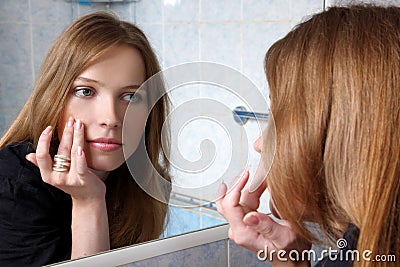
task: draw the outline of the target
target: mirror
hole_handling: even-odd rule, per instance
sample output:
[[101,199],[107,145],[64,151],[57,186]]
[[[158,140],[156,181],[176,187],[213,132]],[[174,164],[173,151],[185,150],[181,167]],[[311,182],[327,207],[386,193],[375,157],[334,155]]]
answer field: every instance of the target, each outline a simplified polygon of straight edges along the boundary
[[[170,219],[162,238],[226,223],[215,210],[215,193],[221,180],[229,183],[247,164],[254,170],[260,157],[252,149],[253,143],[265,127],[265,122],[250,121],[242,127],[233,120],[232,110],[241,105],[255,112],[267,112],[268,93],[263,66],[263,58],[268,47],[285,34],[304,16],[323,9],[325,1],[293,1],[288,7],[286,1],[207,1],[185,1],[177,0],[147,1],[141,0],[118,3],[94,3],[85,5],[72,1],[44,1],[7,1],[1,4],[0,20],[0,132],[4,132],[19,112],[29,95],[43,58],[49,46],[62,30],[74,20],[92,11],[107,10],[114,12],[122,19],[135,23],[144,31],[157,54],[160,62],[168,77],[166,81],[173,106],[170,116],[171,127],[173,191],[171,196]],[[268,210],[267,199],[262,208]]]

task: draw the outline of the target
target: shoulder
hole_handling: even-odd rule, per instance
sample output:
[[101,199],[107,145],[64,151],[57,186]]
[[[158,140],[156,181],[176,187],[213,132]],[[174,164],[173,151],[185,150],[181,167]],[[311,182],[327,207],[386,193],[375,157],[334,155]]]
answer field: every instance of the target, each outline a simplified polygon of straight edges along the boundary
[[31,163],[25,159],[25,156],[30,153],[34,152],[34,148],[32,146],[29,142],[18,142],[6,146],[0,149],[0,171],[1,169],[0,176],[8,175],[12,175],[14,176],[20,172],[24,168],[28,169],[35,173],[40,175],[38,168]]
[[35,151],[30,142],[18,142],[6,146],[0,149],[0,196],[2,199],[7,198],[19,199],[20,200],[27,198],[35,198],[36,201],[46,203],[51,200],[58,200],[61,198],[65,198],[65,193],[62,191],[44,182],[41,177],[39,168],[24,158],[26,155]]
[[71,200],[68,194],[44,182],[37,167],[25,159],[25,155],[35,151],[28,142],[22,142],[3,147],[0,151],[0,222],[0,255],[0,266],[37,266],[68,259],[71,247]]

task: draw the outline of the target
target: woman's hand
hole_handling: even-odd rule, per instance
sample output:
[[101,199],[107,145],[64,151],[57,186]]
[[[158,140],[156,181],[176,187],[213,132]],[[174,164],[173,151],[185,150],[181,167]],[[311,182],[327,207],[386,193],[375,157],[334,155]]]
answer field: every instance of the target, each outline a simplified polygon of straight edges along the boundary
[[71,196],[72,200],[72,217],[71,226],[72,238],[71,257],[72,259],[90,255],[110,249],[108,218],[105,197],[106,188],[104,182],[88,169],[85,155],[83,150],[84,144],[84,126],[78,119],[74,124],[74,119],[70,118],[65,127],[60,143],[57,154],[70,157],[71,161],[70,169],[66,172],[53,171],[53,162],[49,153],[52,130],[50,125],[44,130],[39,139],[36,153],[27,154],[27,159],[39,167],[43,181],[60,189]]
[[[288,223],[284,222],[278,223],[268,216],[262,213],[256,211],[252,211],[246,214],[248,207],[244,207],[239,203],[241,199],[242,191],[248,180],[250,174],[247,169],[243,176],[236,185],[227,194],[227,186],[222,182],[218,192],[219,199],[216,201],[218,210],[230,224],[229,233],[229,238],[239,245],[244,247],[261,257],[271,262],[275,266],[309,266],[309,262],[305,261],[294,262],[290,260],[288,255],[290,250],[297,250],[301,256],[301,251],[311,248],[311,244],[301,238],[295,232]],[[257,190],[246,195],[248,203],[259,203],[258,199],[261,195],[261,190]],[[280,261],[277,257],[279,251],[285,251],[286,257],[280,257],[284,261]],[[287,262],[282,258],[288,258]],[[276,252],[271,255],[272,250]],[[256,209],[257,207],[251,207]]]
[[50,146],[50,142],[52,138],[52,129],[50,125],[44,130],[39,138],[36,153],[27,154],[27,159],[39,167],[43,181],[60,189],[70,195],[74,201],[91,201],[105,198],[105,185],[103,181],[88,169],[85,154],[83,150],[84,144],[84,126],[79,120],[75,121],[71,117],[65,126],[58,150],[57,154],[69,157],[71,161],[70,171],[64,172],[53,171],[53,162],[49,153]]

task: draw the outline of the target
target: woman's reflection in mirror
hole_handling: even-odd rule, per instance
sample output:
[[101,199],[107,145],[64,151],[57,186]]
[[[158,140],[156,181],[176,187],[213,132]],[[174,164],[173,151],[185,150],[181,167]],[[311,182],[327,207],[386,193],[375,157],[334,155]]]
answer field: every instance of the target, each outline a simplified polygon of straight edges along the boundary
[[[0,266],[39,266],[79,257],[158,238],[163,231],[168,212],[168,199],[171,188],[163,188],[164,201],[157,200],[143,191],[133,178],[125,160],[124,151],[130,151],[130,162],[135,162],[133,168],[140,168],[148,176],[140,178],[149,180],[159,174],[170,182],[167,139],[162,129],[169,106],[163,84],[143,90],[138,88],[149,78],[161,70],[155,54],[143,32],[132,24],[122,21],[107,13],[97,12],[85,16],[72,23],[54,42],[43,63],[32,94],[16,119],[5,133],[0,142]],[[128,106],[133,115],[123,119]],[[142,157],[148,157],[152,164],[143,164]],[[150,182],[156,184],[158,179]],[[124,128],[124,140],[122,134]]]

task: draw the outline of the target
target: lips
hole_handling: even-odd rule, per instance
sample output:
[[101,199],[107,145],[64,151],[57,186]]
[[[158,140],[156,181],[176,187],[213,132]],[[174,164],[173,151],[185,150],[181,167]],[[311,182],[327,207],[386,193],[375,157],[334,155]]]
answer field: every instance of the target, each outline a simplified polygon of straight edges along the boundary
[[109,152],[117,150],[121,148],[122,147],[122,143],[115,139],[111,138],[98,138],[96,139],[87,141],[91,147],[93,147],[102,151]]

